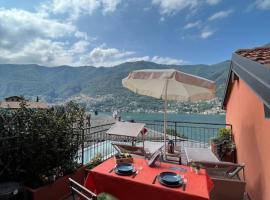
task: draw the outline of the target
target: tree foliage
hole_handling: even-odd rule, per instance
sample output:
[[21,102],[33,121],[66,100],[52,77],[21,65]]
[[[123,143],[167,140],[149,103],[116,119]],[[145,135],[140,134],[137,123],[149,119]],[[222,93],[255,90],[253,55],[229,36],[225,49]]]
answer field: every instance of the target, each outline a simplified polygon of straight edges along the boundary
[[79,145],[81,144],[80,137],[84,121],[85,109],[71,102],[63,106],[59,106],[48,109],[32,109],[26,108],[24,103],[21,104],[21,108],[16,110],[6,109],[0,110],[0,180],[7,181],[13,180],[22,182],[30,186],[35,187],[42,185],[54,180],[58,177],[72,172],[78,165],[76,161]]

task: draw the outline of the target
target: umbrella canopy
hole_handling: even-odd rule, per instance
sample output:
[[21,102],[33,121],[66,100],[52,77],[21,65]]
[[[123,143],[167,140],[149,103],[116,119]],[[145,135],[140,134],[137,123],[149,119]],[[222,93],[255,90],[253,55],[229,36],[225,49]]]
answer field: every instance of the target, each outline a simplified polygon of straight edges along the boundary
[[164,99],[164,145],[166,150],[167,111],[167,100],[187,101],[191,101],[208,100],[214,98],[215,96],[216,87],[214,82],[203,78],[172,69],[158,70],[150,69],[148,70],[137,70],[130,73],[126,78],[122,80],[122,85],[132,91],[138,94],[149,96],[160,99]]
[[188,101],[192,101],[207,100],[211,99],[215,97],[215,93],[216,87],[214,82],[203,78],[172,69],[167,70],[137,70],[132,72],[124,79],[122,81],[123,86],[127,88],[137,94],[149,96],[160,99],[165,99],[167,96],[167,100]]

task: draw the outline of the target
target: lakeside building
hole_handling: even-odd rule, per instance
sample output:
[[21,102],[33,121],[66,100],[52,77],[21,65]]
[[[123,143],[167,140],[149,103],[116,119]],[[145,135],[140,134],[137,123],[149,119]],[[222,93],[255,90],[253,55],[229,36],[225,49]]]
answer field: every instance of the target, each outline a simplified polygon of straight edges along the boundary
[[223,102],[223,107],[226,111],[226,123],[232,124],[234,138],[237,149],[237,159],[238,163],[245,163],[245,176],[247,185],[246,189],[252,200],[266,200],[270,199],[270,183],[269,179],[270,175],[270,158],[269,160],[270,147],[269,143],[270,139],[270,47],[264,47],[266,48],[242,49],[235,52],[232,56],[231,66],[224,99]]
[[26,107],[28,108],[39,109],[48,109],[49,107],[47,103],[41,102],[40,103],[38,96],[36,101],[31,101],[25,100],[25,98],[24,97],[16,96],[11,96],[6,98],[5,97],[5,101],[1,101],[0,104],[0,108],[5,109],[19,109],[21,107],[21,103],[24,101],[26,103]]

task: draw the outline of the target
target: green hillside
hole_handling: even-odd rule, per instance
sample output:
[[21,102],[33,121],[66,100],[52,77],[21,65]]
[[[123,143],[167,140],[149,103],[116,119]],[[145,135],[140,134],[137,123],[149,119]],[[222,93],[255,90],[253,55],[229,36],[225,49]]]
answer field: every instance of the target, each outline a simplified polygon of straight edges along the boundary
[[213,65],[185,65],[181,66],[175,65],[162,65],[150,62],[140,61],[138,62],[134,62],[124,63],[110,68],[100,67],[98,68],[89,66],[75,67],[66,66],[52,67],[47,67],[36,65],[26,65],[4,64],[0,64],[0,98],[2,98],[13,95],[23,95],[29,98],[34,98],[39,95],[44,100],[51,103],[56,102],[63,101],[74,96],[82,94],[93,97],[110,95],[111,98],[117,98],[118,102],[113,102],[120,105],[124,101],[136,101],[140,103],[147,102],[149,98],[135,95],[122,87],[121,80],[128,75],[129,72],[133,70],[144,69],[159,69],[174,68],[185,72],[204,77],[217,82],[218,89],[217,96],[222,97],[230,62],[227,61]]

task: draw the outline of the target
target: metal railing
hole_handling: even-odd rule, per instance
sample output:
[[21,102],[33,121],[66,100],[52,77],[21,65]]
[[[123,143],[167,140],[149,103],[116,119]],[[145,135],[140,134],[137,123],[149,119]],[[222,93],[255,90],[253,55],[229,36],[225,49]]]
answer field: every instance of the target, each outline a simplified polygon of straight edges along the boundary
[[[227,128],[232,130],[232,124],[212,123],[190,122],[171,121],[167,121],[167,140],[173,140],[176,146],[180,146],[182,148],[187,147],[204,148],[208,148],[210,144],[210,138],[217,137],[219,128]],[[111,136],[106,134],[106,131],[114,124],[112,123],[106,124],[90,127],[85,128],[82,135],[83,142],[82,147],[78,153],[82,155],[80,161],[85,164],[98,155],[105,159],[114,155],[116,151],[111,144],[118,142],[128,144],[140,143],[142,140],[141,136],[135,139],[137,140],[127,137]],[[163,121],[140,120],[135,122],[145,123],[148,131],[145,137],[145,141],[158,142],[164,142],[163,125]]]
[[[140,145],[142,141],[141,136],[135,139],[133,138],[121,136],[112,136],[105,133],[114,123],[108,123],[95,126],[88,127],[78,130],[74,130],[74,142],[78,147],[77,158],[77,162],[85,164],[98,155],[105,159],[109,158],[117,152],[113,147],[111,143],[133,144]],[[173,140],[176,146],[184,147],[207,148],[209,147],[209,142],[210,138],[216,137],[220,128],[227,128],[232,129],[232,125],[228,124],[211,123],[168,121],[167,124],[167,140]],[[145,123],[148,131],[144,139],[145,141],[158,142],[164,142],[163,125],[163,121],[140,120],[135,122]],[[20,151],[23,141],[21,137],[18,136],[0,137],[0,147],[1,153],[15,152]],[[26,145],[31,145],[30,143]]]

